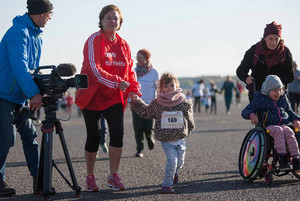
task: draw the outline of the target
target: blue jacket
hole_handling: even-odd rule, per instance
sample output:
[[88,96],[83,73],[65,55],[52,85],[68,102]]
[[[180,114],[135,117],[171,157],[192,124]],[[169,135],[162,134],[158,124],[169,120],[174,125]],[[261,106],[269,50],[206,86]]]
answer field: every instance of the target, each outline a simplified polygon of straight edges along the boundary
[[275,101],[274,101],[269,97],[260,91],[255,93],[253,101],[246,106],[246,107],[242,112],[242,117],[245,119],[249,119],[249,115],[252,113],[255,113],[259,111],[263,114],[263,118],[264,126],[266,127],[270,125],[278,125],[289,124],[287,123],[292,122],[296,119],[300,120],[300,118],[291,108],[288,100],[286,94],[280,96],[279,100]]
[[39,62],[41,53],[42,40],[40,35],[42,32],[40,28],[36,27],[31,19],[27,13],[22,16],[18,16],[13,19],[13,25],[5,34],[0,43],[0,98],[19,104],[24,104],[27,98],[31,98],[36,95],[40,93],[39,89],[33,80],[30,71],[34,70],[39,66]]

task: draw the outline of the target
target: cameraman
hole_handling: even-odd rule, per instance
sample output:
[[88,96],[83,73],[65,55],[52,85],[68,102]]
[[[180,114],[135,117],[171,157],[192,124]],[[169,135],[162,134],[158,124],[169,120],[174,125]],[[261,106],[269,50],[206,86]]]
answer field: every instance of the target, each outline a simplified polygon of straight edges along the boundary
[[[22,16],[18,16],[13,19],[13,25],[6,33],[2,39],[0,45],[0,111],[1,115],[0,120],[0,196],[10,196],[16,194],[15,189],[9,187],[5,181],[5,170],[6,160],[9,150],[14,144],[16,129],[12,122],[20,108],[27,103],[26,97],[30,98],[30,108],[38,110],[42,107],[42,97],[38,87],[33,80],[30,72],[36,69],[39,65],[42,41],[41,37],[42,29],[46,24],[49,19],[51,19],[53,6],[49,0],[28,0],[27,3],[28,12]],[[38,170],[38,145],[35,140],[37,133],[30,119],[19,132],[22,140],[26,161],[31,174],[35,180]]]

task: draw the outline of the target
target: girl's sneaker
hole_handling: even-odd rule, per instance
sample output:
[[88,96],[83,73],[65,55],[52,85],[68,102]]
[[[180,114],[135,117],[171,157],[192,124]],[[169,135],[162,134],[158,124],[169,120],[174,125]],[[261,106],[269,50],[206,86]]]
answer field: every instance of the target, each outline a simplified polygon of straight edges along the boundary
[[162,193],[165,194],[174,194],[174,191],[172,187],[162,187]]
[[125,186],[124,185],[121,181],[120,177],[119,177],[118,173],[114,173],[112,178],[110,175],[107,180],[107,186],[113,188],[113,190],[117,191],[121,190],[125,190]]
[[96,184],[94,175],[88,175],[86,178],[86,187],[87,191],[96,192],[99,190],[98,186]]

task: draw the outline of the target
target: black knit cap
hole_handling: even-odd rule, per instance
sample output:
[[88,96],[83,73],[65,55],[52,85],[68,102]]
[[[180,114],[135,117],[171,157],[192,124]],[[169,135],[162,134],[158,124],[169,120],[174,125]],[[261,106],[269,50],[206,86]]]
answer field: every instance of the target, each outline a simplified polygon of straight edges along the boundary
[[28,14],[33,14],[31,15],[38,14],[42,14],[52,10],[53,8],[53,7],[52,3],[48,0],[27,0],[27,4]]

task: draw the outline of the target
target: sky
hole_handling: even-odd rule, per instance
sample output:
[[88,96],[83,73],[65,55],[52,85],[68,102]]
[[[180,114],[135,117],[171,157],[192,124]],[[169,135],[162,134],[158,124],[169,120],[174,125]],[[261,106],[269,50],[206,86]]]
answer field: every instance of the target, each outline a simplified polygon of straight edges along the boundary
[[[43,29],[43,44],[40,65],[58,65],[62,63],[73,63],[77,68],[79,74],[82,64],[84,43],[91,34],[98,31],[99,14],[102,8],[109,4],[115,4],[121,9],[124,19],[121,29],[117,33],[127,41],[131,49],[133,59],[136,63],[136,52],[144,47],[151,52],[151,63],[161,73],[170,72],[179,77],[223,76],[234,75],[245,53],[252,45],[261,40],[266,25],[274,21],[282,25],[282,38],[287,46],[291,50],[294,61],[300,60],[300,0],[294,0],[185,0],[117,0],[113,1],[103,0],[50,0],[54,7],[52,18]],[[12,24],[12,20],[15,16],[24,14],[27,10],[26,0],[0,0],[0,39]]]

